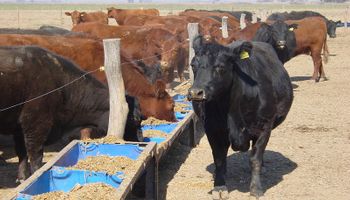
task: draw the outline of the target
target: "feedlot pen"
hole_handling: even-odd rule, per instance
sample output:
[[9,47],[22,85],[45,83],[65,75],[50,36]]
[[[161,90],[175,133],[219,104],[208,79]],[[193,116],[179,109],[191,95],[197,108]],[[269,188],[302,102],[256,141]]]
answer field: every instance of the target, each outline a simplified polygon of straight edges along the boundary
[[[264,186],[266,199],[279,200],[309,199],[326,200],[330,199],[345,200],[350,199],[350,105],[350,86],[349,82],[350,72],[350,31],[339,27],[336,39],[328,39],[328,44],[331,55],[324,69],[329,80],[315,84],[310,80],[313,64],[310,56],[299,56],[284,64],[291,78],[294,89],[294,101],[288,117],[283,124],[273,131],[265,155],[265,170],[262,176],[262,182]],[[214,168],[210,147],[206,137],[203,137],[198,146],[194,149],[177,142],[163,158],[159,166],[159,197],[169,199],[211,199],[210,191],[213,185],[212,175]],[[230,150],[228,157],[228,164],[227,183],[230,194],[230,199],[249,199],[250,170],[246,153],[237,153]],[[18,161],[13,150],[12,138],[1,138],[0,150],[2,156],[6,159],[7,165],[0,160],[0,198],[15,187],[15,180]],[[328,9],[324,8],[320,9],[306,6],[305,9],[319,11],[327,17],[343,20],[344,9],[340,7]],[[45,148],[44,162],[48,161],[57,151],[63,148],[63,144],[57,144]],[[36,25],[24,28],[36,28]],[[303,9],[302,5],[296,9]],[[5,20],[2,16],[1,21]]]

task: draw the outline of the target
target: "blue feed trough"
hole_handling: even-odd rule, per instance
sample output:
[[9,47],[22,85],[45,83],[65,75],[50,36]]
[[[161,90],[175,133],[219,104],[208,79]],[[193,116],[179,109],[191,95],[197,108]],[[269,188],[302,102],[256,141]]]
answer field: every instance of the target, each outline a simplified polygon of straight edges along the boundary
[[[142,131],[147,130],[157,130],[165,132],[167,134],[168,134],[172,133],[175,128],[177,127],[178,123],[173,123],[169,124],[151,125],[146,125],[142,126]],[[188,104],[190,106],[186,108],[184,109],[190,111],[193,110],[191,102],[185,101],[187,97],[185,95],[175,94],[177,95],[173,96],[174,101],[178,103]],[[154,137],[148,138],[150,137],[145,137],[143,141],[144,142],[155,142],[158,144],[165,141],[167,139],[164,137]],[[186,117],[189,113],[190,112],[175,112],[175,116],[178,121],[180,121]]]
[[54,163],[52,168],[42,174],[34,181],[23,190],[19,194],[16,199],[21,200],[29,200],[34,195],[38,195],[44,193],[58,191],[69,192],[77,184],[83,185],[89,183],[101,182],[112,186],[118,188],[122,181],[123,172],[118,172],[114,175],[110,175],[105,172],[99,172],[80,170],[73,170],[65,168],[75,165],[79,160],[84,159],[89,156],[125,156],[131,159],[136,160],[142,152],[143,148],[136,144],[109,144],[85,143],[79,142],[70,149],[60,158]]
[[182,102],[186,100],[187,96],[185,95],[177,94],[173,96],[174,101],[177,102]]

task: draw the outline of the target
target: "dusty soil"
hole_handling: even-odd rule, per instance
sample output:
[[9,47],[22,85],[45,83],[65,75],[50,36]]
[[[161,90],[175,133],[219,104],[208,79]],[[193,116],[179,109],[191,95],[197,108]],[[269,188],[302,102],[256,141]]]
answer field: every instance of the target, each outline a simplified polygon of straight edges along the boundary
[[[309,200],[326,200],[330,199],[345,200],[350,199],[350,91],[349,79],[350,75],[350,31],[340,27],[337,38],[328,40],[331,56],[324,68],[329,81],[315,83],[309,80],[313,71],[313,64],[310,56],[299,56],[284,65],[290,74],[294,89],[294,101],[290,112],[285,122],[273,131],[264,158],[266,167],[262,179],[266,199],[279,200],[283,199],[292,200],[296,199]],[[198,146],[194,149],[178,144],[165,156],[159,167],[160,189],[159,195],[165,199],[211,199],[210,193],[213,185],[213,173],[214,167],[210,148],[205,135]],[[250,172],[247,153],[240,153],[229,151],[228,162],[227,184],[230,194],[230,199],[249,199],[249,192]],[[0,160],[0,199],[16,186],[15,180],[18,161],[12,148],[11,138],[0,137],[0,156],[7,161]],[[70,21],[66,17],[61,23],[60,13],[56,12],[46,24],[55,25],[70,28]],[[64,144],[59,144],[46,148],[44,160],[46,162],[62,148]],[[7,11],[3,11],[1,17],[2,27],[17,27],[17,21],[12,18],[6,18]],[[44,23],[40,22],[32,23],[32,18],[21,18],[19,27],[28,28],[36,28]],[[343,11],[337,12],[333,10],[325,16],[336,16]],[[47,17],[49,13],[40,13],[35,19]],[[343,19],[340,15],[337,19]]]

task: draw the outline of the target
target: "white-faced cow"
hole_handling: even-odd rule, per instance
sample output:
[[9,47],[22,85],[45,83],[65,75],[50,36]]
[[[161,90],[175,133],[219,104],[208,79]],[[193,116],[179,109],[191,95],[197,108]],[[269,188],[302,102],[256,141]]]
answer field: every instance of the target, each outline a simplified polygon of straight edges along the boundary
[[252,173],[250,188],[250,194],[256,197],[263,196],[263,190],[260,179],[263,155],[272,130],[284,121],[291,106],[293,98],[292,86],[287,72],[270,45],[260,42],[235,42],[226,47],[212,43],[204,43],[201,36],[194,39],[195,56],[191,63],[194,74],[194,82],[188,93],[188,98],[192,101],[195,112],[202,121],[211,147],[215,165],[215,173],[213,199],[225,199],[228,195],[225,184],[226,158],[229,146],[236,151],[247,151],[250,147],[250,141],[252,141],[252,148],[250,162]]

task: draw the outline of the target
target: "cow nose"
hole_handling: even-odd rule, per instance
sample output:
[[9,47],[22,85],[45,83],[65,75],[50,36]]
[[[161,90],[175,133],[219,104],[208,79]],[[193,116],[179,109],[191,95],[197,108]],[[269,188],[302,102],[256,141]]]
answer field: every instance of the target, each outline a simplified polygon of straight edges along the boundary
[[168,64],[169,63],[165,61],[161,61],[160,65],[161,63],[161,66],[167,66]]
[[199,101],[201,100],[205,100],[206,96],[205,98],[205,91],[203,89],[195,88],[190,88],[188,92],[188,100],[195,100]]
[[281,40],[277,42],[277,44],[280,48],[284,48],[286,43],[286,42],[287,41]]

